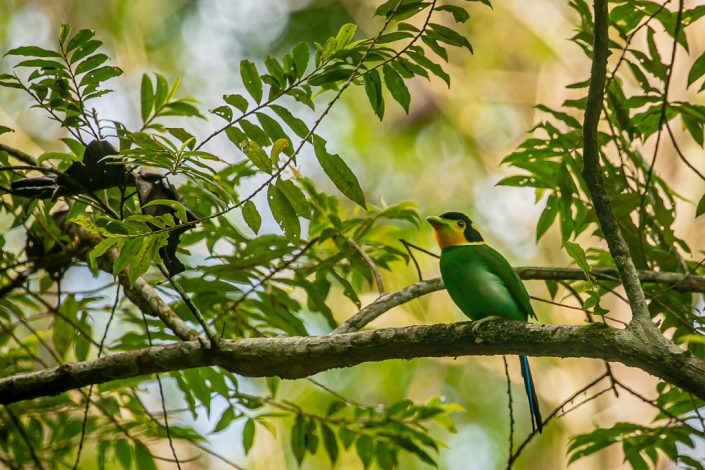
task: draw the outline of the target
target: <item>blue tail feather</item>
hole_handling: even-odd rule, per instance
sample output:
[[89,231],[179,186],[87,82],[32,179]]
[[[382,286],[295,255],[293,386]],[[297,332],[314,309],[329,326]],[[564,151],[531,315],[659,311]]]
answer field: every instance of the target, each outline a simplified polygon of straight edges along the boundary
[[535,391],[534,382],[531,373],[527,357],[522,355],[520,357],[521,370],[524,381],[525,388],[529,402],[532,426],[532,431],[542,432],[542,419],[539,408],[538,398]]

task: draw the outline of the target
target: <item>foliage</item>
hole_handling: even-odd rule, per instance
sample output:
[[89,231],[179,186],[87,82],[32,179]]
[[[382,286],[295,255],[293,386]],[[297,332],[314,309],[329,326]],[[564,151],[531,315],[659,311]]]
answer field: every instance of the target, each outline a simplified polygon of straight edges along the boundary
[[[376,13],[385,22],[377,37],[358,39],[356,24],[346,24],[324,43],[301,43],[280,57],[266,57],[262,65],[243,59],[239,72],[247,94],[225,94],[222,104],[204,113],[195,99],[180,97],[178,79],[171,81],[159,73],[143,75],[140,86],[140,128],[131,131],[123,122],[102,120],[90,103],[113,91],[104,87],[123,72],[112,65],[92,30],[72,31],[70,24],[60,27],[56,50],[24,45],[6,53],[20,58],[13,73],[0,75],[1,86],[23,90],[72,136],[62,139],[67,150],[40,155],[34,169],[48,174],[82,164],[86,145],[92,140],[116,139],[119,144],[117,165],[126,168],[126,182],[115,181],[109,189],[85,187],[81,194],[47,200],[15,197],[3,200],[4,213],[13,217],[13,226],[27,226],[39,246],[23,255],[3,250],[3,266],[30,267],[32,282],[23,290],[12,291],[0,299],[4,350],[1,369],[8,374],[179,339],[158,320],[134,309],[118,295],[114,305],[105,305],[103,289],[86,295],[60,295],[56,307],[44,300],[59,285],[59,275],[30,266],[38,257],[69,250],[72,242],[64,230],[72,223],[102,238],[88,253],[89,266],[97,274],[100,258],[110,250],[118,250],[111,271],[116,276],[126,269],[131,287],[143,275],[157,286],[163,279],[158,272],[171,233],[179,232],[179,257],[204,244],[212,255],[206,260],[188,257],[187,271],[174,280],[210,324],[226,338],[279,335],[309,335],[311,328],[331,330],[338,326],[326,299],[337,290],[360,308],[359,294],[373,284],[376,271],[409,259],[393,239],[403,224],[419,225],[418,209],[411,201],[378,207],[367,202],[360,182],[346,162],[316,130],[324,116],[348,86],[364,87],[376,114],[382,119],[388,94],[408,112],[411,97],[406,81],[435,74],[448,83],[448,75],[421,43],[447,61],[447,46],[472,48],[464,36],[432,19],[441,17],[463,23],[470,17],[462,7],[425,2],[394,0],[380,6]],[[220,432],[236,421],[244,421],[243,446],[249,452],[259,429],[274,430],[273,420],[291,424],[291,449],[298,462],[324,448],[333,463],[345,449],[354,449],[364,466],[396,467],[400,451],[433,465],[440,443],[428,435],[428,426],[435,422],[454,432],[448,413],[457,409],[436,399],[422,406],[407,400],[383,406],[361,406],[334,395],[325,414],[317,415],[275,395],[271,380],[269,397],[240,393],[237,378],[221,369],[178,371],[157,381],[175,385],[194,418],[203,409],[208,415],[216,397],[229,403],[212,432]],[[125,468],[155,466],[148,439],[179,439],[198,443],[205,438],[194,429],[162,421],[141,402],[145,381],[122,380],[77,393],[16,405],[3,414],[2,460],[12,466],[32,459],[31,453],[53,468],[72,464],[77,448],[89,435],[101,469],[112,456]],[[321,192],[314,181],[302,176],[295,164],[305,146],[311,146],[320,167],[339,191],[360,207],[354,210],[337,196]],[[176,196],[143,199],[138,180],[147,169],[179,183]],[[221,120],[217,131],[201,139],[191,129],[192,119],[206,119],[207,113]],[[226,138],[239,156],[235,161],[205,150],[209,140]],[[119,319],[121,334],[103,346],[107,329],[96,318],[107,313]],[[170,306],[196,330],[204,326],[186,303],[175,301]],[[320,113],[313,125],[296,115],[303,112],[297,103]],[[16,188],[21,175],[2,171],[2,186]],[[417,14],[425,19],[420,29],[407,21]],[[32,328],[33,316],[54,319]],[[120,409],[130,411],[129,423],[118,419]],[[48,363],[40,357],[43,347],[54,355]],[[0,151],[2,165],[10,164],[10,154]],[[267,221],[271,213],[280,233]],[[333,96],[325,107],[320,102],[327,96]],[[10,412],[22,417],[13,423]]]
[[[112,91],[105,87],[121,75],[92,31],[61,26],[55,50],[23,45],[6,53],[19,58],[14,73],[0,75],[0,86],[21,90],[67,131],[62,151],[39,155],[33,168],[0,172],[0,186],[11,189],[30,170],[51,176],[81,162],[91,140],[119,141],[119,164],[133,180],[57,199],[2,197],[3,213],[27,233],[24,253],[2,249],[3,278],[0,302],[0,369],[7,375],[179,340],[162,322],[137,310],[110,286],[88,293],[62,294],[60,280],[66,268],[84,258],[96,274],[103,254],[117,250],[111,274],[127,273],[131,287],[142,277],[158,288],[173,309],[195,331],[215,329],[225,338],[320,334],[338,327],[328,299],[341,294],[359,309],[362,294],[374,289],[378,270],[390,270],[410,260],[396,240],[403,229],[420,225],[415,202],[371,205],[346,156],[336,153],[333,137],[320,135],[318,126],[348,87],[361,87],[376,117],[384,119],[390,97],[407,113],[411,102],[410,80],[421,78],[449,83],[448,48],[474,50],[458,26],[469,20],[468,6],[416,0],[388,0],[374,12],[383,25],[378,34],[364,39],[352,23],[322,43],[301,43],[279,57],[268,56],[260,63],[243,59],[238,70],[246,93],[223,95],[221,104],[205,112],[196,100],[180,96],[180,80],[144,73],[139,89],[139,129],[101,118],[90,104]],[[638,269],[704,274],[703,265],[691,260],[696,253],[674,230],[676,203],[684,198],[652,169],[660,146],[667,137],[678,147],[671,127],[678,119],[696,144],[703,147],[704,106],[670,99],[671,75],[675,54],[689,54],[688,28],[705,14],[704,6],[672,10],[650,1],[612,1],[610,14],[612,65],[604,98],[600,143],[604,176],[618,222]],[[211,416],[215,401],[227,404],[211,434],[242,422],[242,446],[247,454],[263,431],[274,433],[282,423],[289,431],[289,448],[298,465],[310,455],[325,453],[334,465],[345,451],[356,453],[364,467],[395,468],[404,453],[433,466],[442,444],[432,426],[455,432],[450,415],[460,407],[433,399],[423,405],[407,400],[373,406],[353,402],[327,389],[319,409],[311,410],[282,397],[276,377],[244,388],[230,372],[204,367],[156,377],[164,405],[162,385],[176,391],[193,418],[202,413]],[[142,401],[151,380],[128,379],[6,407],[1,413],[0,460],[12,468],[38,458],[48,468],[72,466],[85,441],[102,469],[112,459],[124,468],[154,468],[157,456],[148,444],[155,439],[187,441],[206,451],[204,433],[153,411]],[[596,267],[613,267],[607,250],[585,245],[586,236],[603,238],[581,173],[582,123],[589,80],[567,85],[574,95],[558,109],[537,105],[546,117],[504,162],[524,173],[503,179],[501,185],[533,188],[546,205],[536,227],[537,240],[557,223],[566,252],[586,274],[587,281],[565,281],[568,295],[580,295],[583,306],[607,322],[610,313],[599,302],[617,288],[618,281],[597,280],[590,274]],[[624,422],[573,437],[568,451],[572,462],[619,442],[634,469],[656,465],[660,455],[698,469],[704,464],[681,450],[703,435],[698,400],[667,384],[659,384],[653,406],[660,410],[652,426]],[[693,308],[693,296],[660,286],[645,286],[650,310],[662,329],[694,354],[704,357],[702,315]],[[173,196],[144,199],[132,188],[147,169],[178,185]],[[572,40],[590,58],[593,32],[590,6],[583,0],[572,0],[579,26]],[[339,194],[325,194],[319,181],[302,176],[298,163],[308,149]],[[187,271],[167,280],[163,268],[167,246],[177,246]],[[66,230],[72,223],[102,238],[90,247],[77,247]],[[685,88],[698,84],[705,75],[705,54],[693,60]],[[236,159],[206,150],[213,139],[227,140]],[[664,58],[657,44],[663,32],[672,39],[673,54]],[[194,122],[213,120],[220,127],[201,138]],[[57,267],[40,261],[68,253],[69,257]],[[10,168],[13,156],[0,150],[0,164]],[[696,205],[695,217],[705,214],[705,195]],[[108,335],[113,316],[119,321],[119,334]],[[312,123],[304,117],[311,110],[318,116]],[[551,281],[549,291],[558,296],[558,285]]]
[[[609,65],[599,139],[602,170],[615,215],[637,269],[694,273],[703,273],[702,263],[689,260],[696,253],[675,233],[674,224],[677,201],[683,197],[652,170],[660,149],[667,138],[671,140],[684,164],[705,180],[680,151],[671,128],[678,119],[694,141],[702,148],[705,107],[697,104],[669,99],[669,91],[676,86],[688,88],[705,74],[703,54],[691,63],[687,84],[671,82],[674,58],[689,53],[688,28],[705,15],[705,6],[685,8],[682,1],[674,11],[653,2],[612,1],[610,12],[610,50],[615,60]],[[592,268],[614,266],[606,250],[595,248],[583,249],[574,241],[584,233],[603,239],[581,170],[582,127],[581,116],[584,111],[589,80],[567,85],[577,96],[565,101],[559,110],[541,104],[536,107],[547,116],[532,129],[533,134],[503,161],[526,172],[500,181],[502,185],[535,188],[537,196],[547,202],[536,227],[536,236],[539,240],[557,220],[566,252],[588,275],[588,281],[570,282],[575,291],[589,294],[583,306],[600,315],[610,314],[599,303],[603,297],[612,293],[619,283],[610,281],[597,282],[589,275]],[[635,468],[648,468],[647,461],[656,466],[660,450],[673,461],[680,460],[691,468],[703,468],[703,462],[682,454],[680,445],[693,446],[693,436],[703,437],[699,427],[678,417],[689,417],[700,407],[687,395],[680,392],[682,400],[675,413],[658,417],[661,421],[653,428],[630,423],[619,423],[608,429],[599,428],[592,432],[574,437],[569,450],[571,462],[615,443],[622,443],[626,460]],[[667,287],[644,285],[650,312],[663,332],[671,333],[677,342],[686,342],[690,352],[704,357],[702,319],[691,294],[675,292]],[[592,53],[593,18],[590,6],[584,0],[574,0],[570,3],[580,19],[580,26],[571,40],[589,57]],[[656,38],[661,31],[672,37],[670,58],[662,56]],[[673,398],[674,389],[661,383],[657,402],[664,406]],[[695,217],[704,212],[698,207]]]

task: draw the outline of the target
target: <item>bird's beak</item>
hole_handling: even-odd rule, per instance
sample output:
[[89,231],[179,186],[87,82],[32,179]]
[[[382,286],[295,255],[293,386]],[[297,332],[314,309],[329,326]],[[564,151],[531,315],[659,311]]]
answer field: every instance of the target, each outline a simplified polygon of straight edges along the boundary
[[446,221],[445,221],[439,217],[435,216],[431,216],[426,218],[427,222],[428,222],[432,225],[435,230],[438,230],[448,225]]

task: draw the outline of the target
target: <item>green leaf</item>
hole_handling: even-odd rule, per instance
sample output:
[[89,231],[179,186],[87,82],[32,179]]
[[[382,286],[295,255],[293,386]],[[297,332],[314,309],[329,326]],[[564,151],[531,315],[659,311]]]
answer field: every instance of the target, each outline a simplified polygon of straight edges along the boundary
[[260,103],[262,98],[263,92],[261,79],[255,64],[253,62],[246,60],[242,60],[240,64],[240,71],[244,86],[249,93],[257,103]]
[[15,132],[14,129],[11,128],[6,126],[0,125],[0,135],[6,133]]
[[366,468],[371,464],[374,452],[374,445],[373,441],[369,438],[365,436],[360,436],[355,443],[356,451],[359,457],[362,462],[364,468]]
[[97,269],[97,259],[105,253],[109,249],[118,243],[118,239],[114,238],[108,238],[103,240],[94,247],[89,254],[89,264],[93,270]]
[[536,242],[541,238],[554,222],[559,210],[559,199],[554,195],[550,195],[547,201],[546,206],[539,219],[536,229]]
[[246,155],[257,168],[269,174],[272,174],[273,170],[272,162],[265,152],[257,142],[250,140],[241,143],[241,148]]
[[129,443],[126,439],[119,439],[114,442],[115,453],[119,463],[121,464],[123,468],[129,470],[131,467],[132,454],[132,450]]
[[285,196],[292,206],[298,216],[308,219],[311,217],[311,208],[302,190],[298,187],[290,180],[279,180],[276,184],[278,190]]
[[276,398],[277,393],[280,385],[281,381],[280,377],[272,376],[265,379],[267,387],[269,391],[272,398]]
[[402,106],[407,114],[409,110],[410,100],[411,99],[410,94],[401,76],[389,64],[385,64],[383,68],[385,84],[395,100]]
[[267,146],[271,144],[271,141],[268,135],[258,126],[245,119],[242,119],[239,124],[245,134],[252,140],[253,140],[262,146]]
[[293,207],[284,194],[274,185],[270,184],[268,188],[268,202],[273,215],[286,236],[293,240],[298,240],[300,236],[300,222]]
[[73,64],[95,52],[102,44],[102,42],[98,40],[90,40],[77,49],[72,55],[69,62]]
[[[54,348],[61,358],[65,359],[73,344],[75,332],[72,325],[58,316],[55,316],[52,330],[52,341]],[[68,296],[61,305],[61,311],[64,316],[71,319],[77,319],[78,305],[73,296]]]
[[261,217],[259,213],[256,208],[255,204],[249,199],[242,207],[242,213],[246,223],[257,235],[261,226]]
[[696,213],[695,217],[698,217],[704,213],[705,213],[705,195],[703,195],[698,204],[696,209]]
[[450,12],[453,16],[456,22],[460,23],[464,23],[468,20],[470,16],[468,12],[464,8],[454,5],[442,5],[435,8],[435,10],[440,11],[445,11]]
[[309,130],[305,123],[301,120],[293,116],[289,110],[279,105],[271,105],[271,109],[292,129],[297,136],[303,139],[308,137]]
[[42,165],[45,161],[50,160],[57,160],[67,162],[77,162],[82,160],[77,156],[72,154],[68,154],[59,152],[48,152],[41,155],[37,158],[37,165]]
[[300,78],[305,74],[308,64],[310,57],[310,49],[308,44],[304,42],[298,44],[293,48],[292,53],[294,62],[295,70],[297,77]]
[[160,109],[166,102],[168,98],[169,94],[168,80],[162,75],[156,72],[156,89],[154,97],[155,109]]
[[145,273],[151,264],[154,257],[159,248],[166,243],[165,233],[155,234],[143,238],[141,246],[129,263],[129,276],[130,286],[133,286],[135,282],[141,275]]
[[230,424],[236,417],[235,411],[232,406],[230,406],[224,410],[216,426],[210,433],[213,434],[220,432],[227,428]]
[[249,105],[246,99],[242,95],[236,94],[230,94],[228,95],[223,95],[223,98],[226,103],[238,109],[244,114],[247,110]]
[[419,52],[412,50],[407,51],[408,56],[415,62],[420,66],[428,70],[432,73],[440,78],[445,82],[448,87],[450,87],[450,77],[442,68],[442,67],[429,59],[423,54],[422,50],[421,48]]
[[580,269],[584,272],[588,281],[592,282],[592,278],[591,269],[587,261],[585,253],[582,247],[575,243],[565,240],[563,244],[566,250],[571,257],[576,263]]
[[385,109],[380,76],[378,70],[375,69],[364,75],[364,84],[366,93],[373,110],[381,121],[383,118]]
[[469,41],[463,36],[454,30],[443,25],[431,23],[429,26],[431,30],[429,34],[433,33],[431,36],[440,41],[454,46],[467,48],[472,54],[473,49]]
[[77,32],[69,41],[66,47],[66,51],[67,53],[85,44],[90,39],[96,34],[93,30],[86,29],[82,29]]
[[705,52],[694,61],[692,66],[688,75],[688,80],[687,84],[688,88],[691,85],[705,74]]
[[8,51],[5,55],[13,55],[33,57],[55,57],[60,58],[61,54],[57,52],[50,50],[44,49],[40,47],[36,46],[24,46],[15,48]]
[[357,27],[354,23],[345,23],[340,29],[336,37],[337,49],[343,49],[350,41],[353,37],[356,31]]
[[118,76],[123,73],[121,69],[117,67],[111,66],[104,66],[97,69],[92,70],[84,75],[78,85],[81,87],[92,84],[96,85],[102,82]]
[[141,111],[142,119],[146,122],[154,106],[154,95],[153,86],[149,77],[146,73],[142,75],[141,86]]
[[255,423],[250,417],[246,422],[244,426],[242,438],[243,447],[247,456],[252,447],[254,442],[255,432]]
[[290,141],[285,138],[280,138],[275,141],[271,149],[270,153],[270,157],[275,167],[279,167],[279,155],[283,152],[287,151],[290,147]]
[[105,54],[100,53],[92,56],[88,58],[82,62],[77,66],[75,71],[76,76],[94,69],[102,64],[110,58]]
[[356,177],[340,156],[336,154],[330,154],[326,149],[324,140],[318,136],[314,136],[314,150],[319,163],[326,174],[334,184],[344,195],[364,208],[366,208],[366,204],[364,194]]
[[339,447],[334,433],[328,425],[322,422],[319,422],[322,437],[324,446],[332,464],[335,464],[338,458],[339,454]]
[[292,453],[300,466],[306,454],[306,440],[305,436],[306,430],[306,421],[302,415],[296,415],[295,423],[291,431],[291,443]]
[[136,468],[143,470],[157,470],[157,467],[155,463],[152,455],[147,446],[140,441],[136,441],[135,446]]
[[72,28],[70,24],[62,24],[60,28],[59,37],[60,44],[63,46],[66,42],[71,33]]

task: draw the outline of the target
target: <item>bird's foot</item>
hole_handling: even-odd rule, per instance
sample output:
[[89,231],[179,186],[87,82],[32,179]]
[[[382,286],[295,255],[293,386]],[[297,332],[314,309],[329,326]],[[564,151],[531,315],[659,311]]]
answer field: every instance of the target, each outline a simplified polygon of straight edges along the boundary
[[479,327],[483,324],[490,321],[502,320],[502,317],[496,315],[492,315],[483,318],[474,322],[472,329],[473,335],[477,335]]

